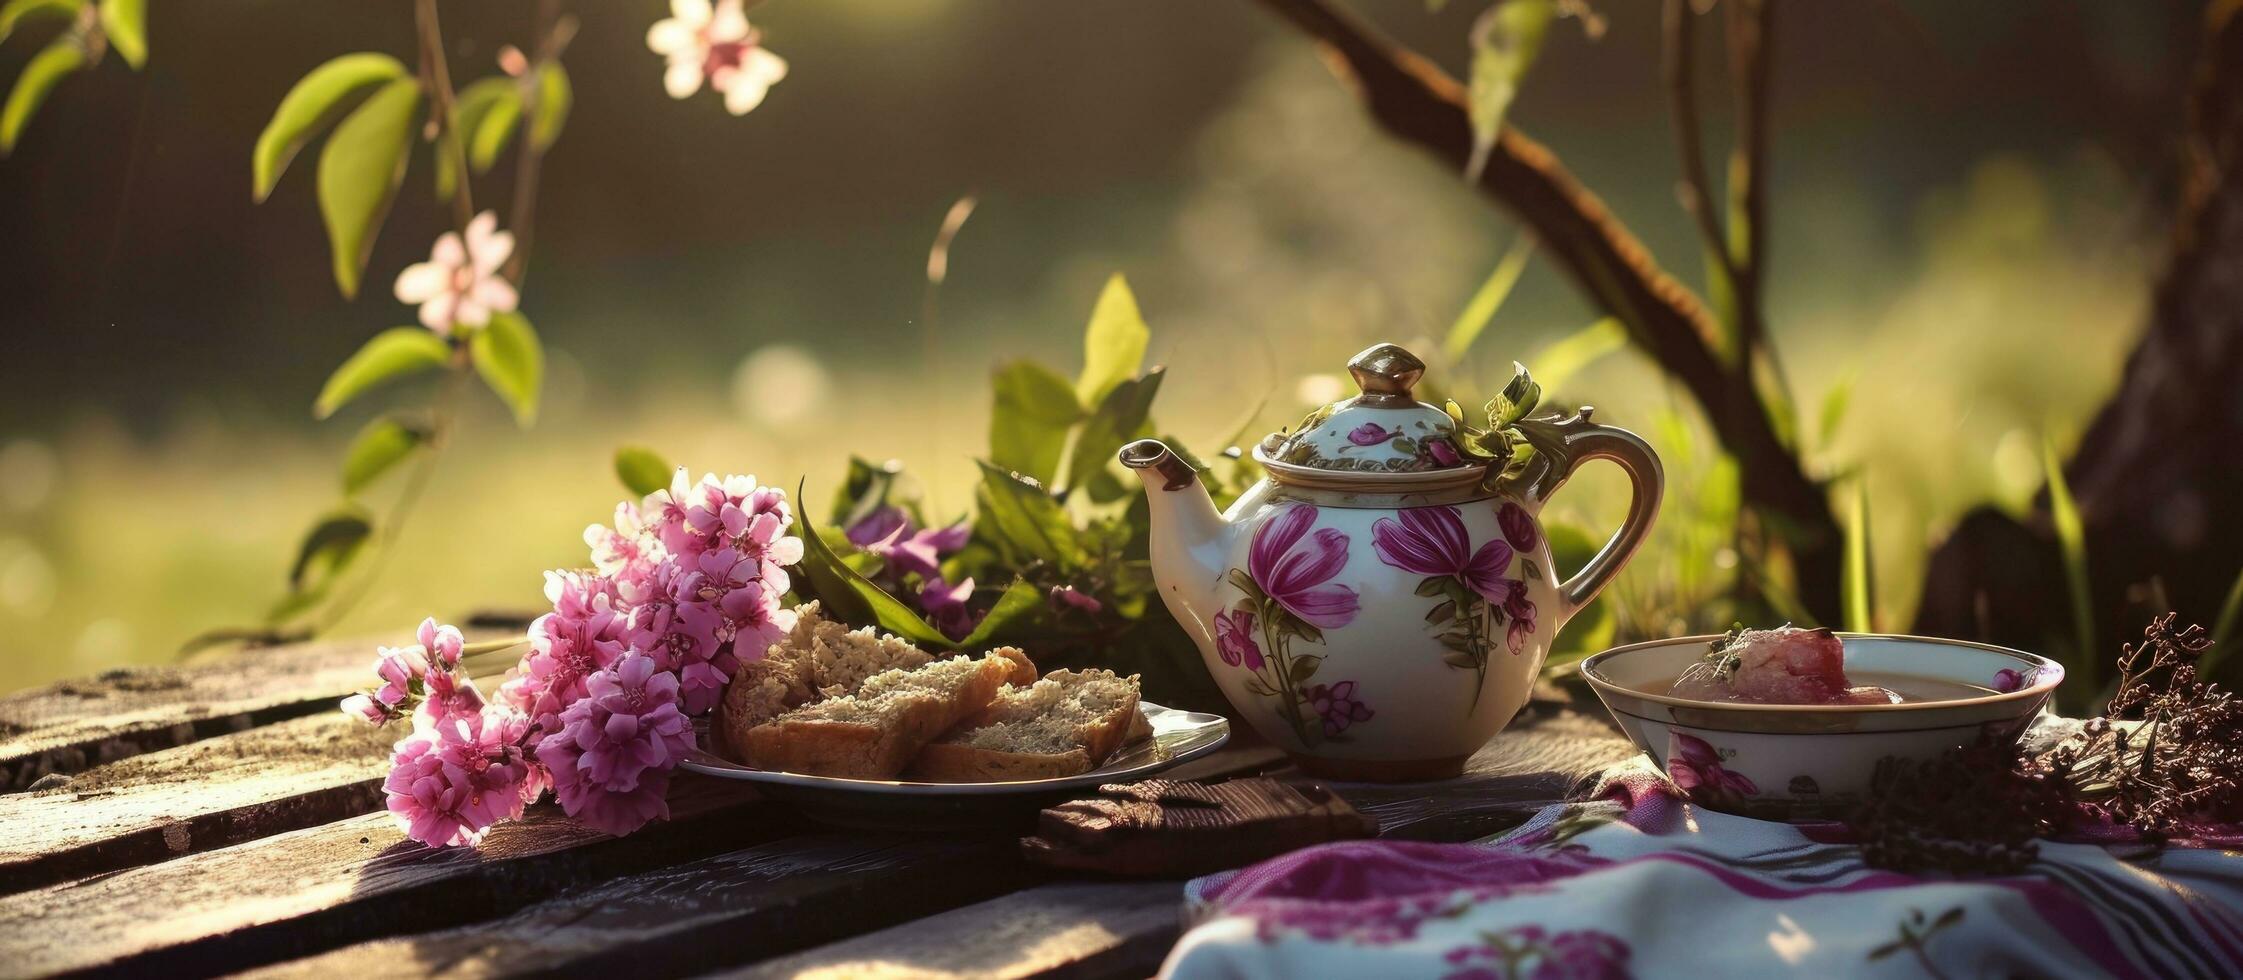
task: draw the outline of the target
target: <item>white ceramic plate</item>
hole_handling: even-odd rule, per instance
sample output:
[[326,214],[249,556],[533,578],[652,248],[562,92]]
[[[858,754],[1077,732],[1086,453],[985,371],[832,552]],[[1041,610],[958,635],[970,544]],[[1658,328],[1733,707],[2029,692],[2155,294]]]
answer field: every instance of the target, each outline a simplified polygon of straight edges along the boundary
[[953,797],[1036,796],[1094,788],[1100,784],[1137,779],[1220,748],[1229,738],[1229,721],[1218,715],[1180,710],[1140,701],[1140,710],[1153,729],[1153,737],[1124,746],[1102,766],[1084,774],[1048,779],[1006,782],[946,783],[838,778],[757,769],[732,762],[702,749],[680,762],[683,768],[710,776],[752,782],[772,787],[776,797],[800,799],[804,796],[786,790],[807,790],[829,798],[835,794],[884,797]]

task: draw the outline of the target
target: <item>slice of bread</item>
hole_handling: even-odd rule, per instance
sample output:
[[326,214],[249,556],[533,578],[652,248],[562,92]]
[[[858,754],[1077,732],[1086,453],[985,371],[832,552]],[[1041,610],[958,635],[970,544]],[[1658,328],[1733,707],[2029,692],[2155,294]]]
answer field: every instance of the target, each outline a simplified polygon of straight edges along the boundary
[[1035,684],[1039,678],[1038,668],[1025,652],[1016,647],[1003,647],[989,651],[991,655],[1005,658],[1013,664],[1012,671],[1006,681],[1007,685],[1014,687],[1025,687]]
[[846,624],[825,618],[817,601],[796,606],[797,622],[788,635],[768,648],[761,659],[744,662],[728,686],[714,725],[731,757],[746,759],[745,733],[799,707],[829,697],[853,694],[868,677],[889,669],[923,667],[935,658],[894,636],[878,636],[870,627],[852,631]]
[[977,659],[956,657],[912,669],[891,669],[865,678],[853,693],[835,694],[743,731],[734,745],[741,759],[760,768],[806,774],[865,779],[891,779],[903,770],[928,742],[987,707],[1013,670],[1014,662],[996,654]]
[[1027,687],[1001,690],[985,711],[922,749],[905,773],[909,779],[944,782],[1017,781],[1060,777],[1087,772],[1104,762],[1131,734],[1139,717],[1138,677],[1120,677],[1107,670],[1058,670]]

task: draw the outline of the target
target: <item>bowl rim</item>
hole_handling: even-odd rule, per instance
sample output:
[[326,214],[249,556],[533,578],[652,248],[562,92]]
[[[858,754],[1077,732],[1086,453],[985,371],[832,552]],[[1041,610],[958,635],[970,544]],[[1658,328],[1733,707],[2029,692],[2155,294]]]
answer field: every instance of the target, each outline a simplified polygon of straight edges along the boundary
[[1977,697],[1889,704],[1851,704],[1829,705],[1705,701],[1652,693],[1628,687],[1600,675],[1599,668],[1603,663],[1645,649],[1675,646],[1694,642],[1710,643],[1725,634],[1706,634],[1641,641],[1606,649],[1581,660],[1579,672],[1600,695],[1610,693],[1674,707],[1693,709],[1792,714],[1812,712],[1849,714],[1944,709],[2029,700],[2044,697],[2066,678],[2063,665],[2046,657],[2006,647],[1972,641],[1904,634],[1832,631],[1842,639],[1895,640],[1974,649],[2011,656],[2037,669],[2033,683],[2010,692],[1997,692]]

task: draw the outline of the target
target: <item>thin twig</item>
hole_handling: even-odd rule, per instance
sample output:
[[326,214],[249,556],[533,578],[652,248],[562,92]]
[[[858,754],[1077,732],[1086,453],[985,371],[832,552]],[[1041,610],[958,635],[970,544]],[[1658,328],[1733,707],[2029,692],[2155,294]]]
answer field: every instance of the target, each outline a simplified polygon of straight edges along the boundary
[[535,223],[535,210],[545,149],[536,138],[536,121],[541,98],[543,72],[554,65],[576,30],[575,18],[561,16],[558,0],[538,0],[536,17],[534,52],[522,81],[523,120],[524,132],[518,152],[510,220],[515,246],[503,272],[519,290],[525,277]]
[[1768,158],[1769,44],[1775,0],[1732,0],[1726,6],[1727,35],[1737,133],[1730,162],[1729,193],[1732,199],[1728,263],[1733,275],[1738,340],[1736,365],[1740,377],[1749,384],[1756,355],[1766,347],[1766,332],[1763,298],[1767,255],[1766,191]]
[[454,223],[463,236],[475,213],[468,178],[468,171],[464,141],[451,130],[454,118],[455,94],[450,80],[435,0],[416,0],[415,17],[419,46],[421,74],[432,101],[432,123],[438,152],[450,152],[457,177],[454,183],[453,199]]
[[1666,0],[1663,25],[1664,73],[1682,173],[1678,193],[1682,207],[1696,221],[1705,251],[1715,267],[1709,271],[1724,276],[1732,291],[1735,287],[1736,272],[1729,255],[1726,237],[1710,205],[1713,199],[1703,156],[1702,124],[1695,95],[1694,38],[1695,4],[1690,0]]

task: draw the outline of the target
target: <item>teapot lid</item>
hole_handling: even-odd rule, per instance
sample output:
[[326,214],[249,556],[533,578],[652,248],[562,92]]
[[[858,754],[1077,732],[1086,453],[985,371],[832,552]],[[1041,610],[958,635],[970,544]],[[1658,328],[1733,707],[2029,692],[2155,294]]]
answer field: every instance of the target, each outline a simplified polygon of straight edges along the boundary
[[1445,409],[1416,400],[1412,391],[1424,372],[1424,362],[1398,345],[1381,343],[1358,353],[1347,366],[1361,393],[1314,410],[1291,431],[1272,432],[1255,448],[1255,455],[1281,483],[1325,484],[1346,476],[1345,482],[1406,482],[1415,485],[1475,481],[1487,465],[1459,451],[1454,439],[1461,422]]

